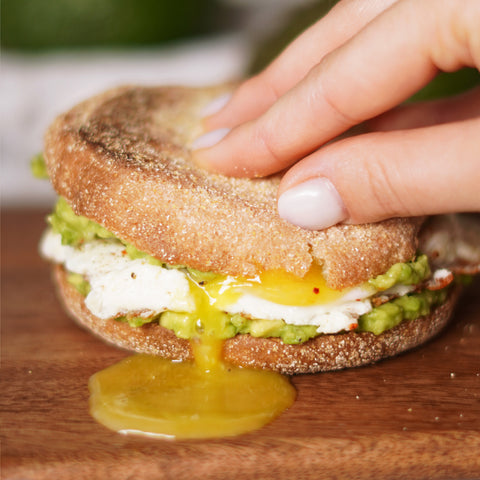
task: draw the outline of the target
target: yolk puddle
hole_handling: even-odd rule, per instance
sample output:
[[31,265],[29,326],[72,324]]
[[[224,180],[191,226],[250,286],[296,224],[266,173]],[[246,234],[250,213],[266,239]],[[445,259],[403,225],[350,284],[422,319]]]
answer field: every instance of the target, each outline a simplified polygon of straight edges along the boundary
[[197,363],[185,362],[175,363],[161,358],[145,355],[134,355],[92,376],[89,385],[91,396],[90,403],[91,413],[97,421],[114,431],[180,439],[223,437],[237,435],[258,429],[271,421],[291,405],[295,398],[295,391],[288,378],[273,372],[227,367],[206,371],[198,367]]
[[100,423],[114,431],[180,439],[223,437],[237,435],[258,429],[271,421],[294,403],[296,392],[288,378],[275,372],[241,368],[228,365],[221,361],[222,340],[215,335],[217,323],[216,311],[209,306],[208,296],[197,286],[191,285],[196,298],[199,330],[199,339],[192,342],[195,362],[176,362],[158,357],[140,354],[129,357],[93,375],[89,380],[91,414]]

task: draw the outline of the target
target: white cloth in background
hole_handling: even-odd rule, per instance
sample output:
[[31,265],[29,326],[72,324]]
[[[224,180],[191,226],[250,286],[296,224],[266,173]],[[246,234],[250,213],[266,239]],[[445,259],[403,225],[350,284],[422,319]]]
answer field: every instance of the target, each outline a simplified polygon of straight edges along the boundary
[[43,133],[55,116],[86,98],[109,88],[124,84],[144,84],[151,85],[166,84],[199,85],[215,84],[243,76],[250,59],[250,49],[248,39],[244,36],[236,34],[222,37],[195,40],[165,47],[120,51],[71,51],[33,55],[3,54],[1,68],[0,102],[1,170],[0,178],[2,206],[46,206],[53,203],[55,196],[48,183],[32,178],[29,166],[31,158],[42,150]]

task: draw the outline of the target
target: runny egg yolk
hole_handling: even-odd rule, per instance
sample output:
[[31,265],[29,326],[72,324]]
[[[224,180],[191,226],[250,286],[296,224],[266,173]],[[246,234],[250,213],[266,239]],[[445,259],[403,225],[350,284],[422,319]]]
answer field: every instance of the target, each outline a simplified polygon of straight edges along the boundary
[[321,266],[313,265],[303,278],[298,277],[291,273],[281,270],[264,271],[254,278],[245,279],[227,276],[220,276],[201,282],[206,293],[215,301],[217,309],[234,303],[242,294],[251,294],[274,303],[283,305],[302,306],[320,305],[336,301],[346,294],[347,289],[335,290],[328,287],[322,273]]
[[210,299],[201,288],[192,284],[192,289],[196,299],[199,331],[198,339],[191,341],[195,362],[175,362],[150,355],[134,355],[93,375],[89,381],[91,413],[96,420],[114,431],[180,439],[223,437],[237,435],[258,429],[268,423],[293,404],[297,393],[288,378],[276,372],[241,368],[225,364],[221,358],[223,341],[216,335],[221,312],[211,308]]
[[154,356],[136,354],[94,375],[89,384],[91,393],[90,404],[91,413],[98,421],[110,429],[124,433],[133,433],[177,439],[227,437],[255,430],[270,422],[294,402],[295,390],[288,378],[273,372],[229,367],[218,361],[214,368],[205,371],[197,362],[174,362]]

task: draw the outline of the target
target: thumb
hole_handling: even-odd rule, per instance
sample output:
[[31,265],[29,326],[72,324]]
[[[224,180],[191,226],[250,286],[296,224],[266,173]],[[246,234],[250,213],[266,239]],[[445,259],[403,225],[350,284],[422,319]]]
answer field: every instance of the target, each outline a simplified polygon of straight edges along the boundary
[[290,222],[307,229],[317,230],[339,223],[370,223],[393,217],[426,215],[465,211],[480,211],[480,142],[478,135],[480,128],[480,117],[455,123],[409,130],[371,133],[348,138],[326,146],[299,162],[286,173],[279,187],[278,211],[281,217]]

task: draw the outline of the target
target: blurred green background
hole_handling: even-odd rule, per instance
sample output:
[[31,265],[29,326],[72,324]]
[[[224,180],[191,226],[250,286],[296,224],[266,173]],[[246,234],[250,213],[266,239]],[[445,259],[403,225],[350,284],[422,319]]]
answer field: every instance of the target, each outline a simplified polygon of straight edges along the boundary
[[[338,0],[314,0],[305,2],[265,1],[250,2],[246,1],[195,0],[1,0],[1,45],[8,50],[35,52],[56,49],[104,47],[133,47],[164,44],[171,41],[242,28],[242,19],[248,19],[245,11],[260,7],[271,10],[273,19],[279,21],[273,10],[284,9],[288,12],[283,21],[275,25],[265,25],[270,33],[265,37],[254,38],[252,44],[252,60],[245,74],[256,73],[274,59],[285,46],[307,27],[326,13]],[[480,84],[480,73],[475,69],[464,69],[452,74],[441,74],[428,86],[411,99],[416,100],[432,99],[456,93]]]
[[35,51],[54,48],[89,47],[119,47],[157,44],[181,38],[190,37],[212,31],[215,27],[215,17],[220,7],[214,0],[2,0],[1,29],[1,45],[10,49]]
[[[336,4],[338,0],[319,0],[292,11],[287,22],[257,46],[249,69],[250,74],[259,72],[293,40],[303,31],[323,16]],[[420,101],[431,100],[457,94],[480,85],[480,72],[474,68],[464,68],[455,72],[438,74],[433,81],[409,99],[412,101]]]

